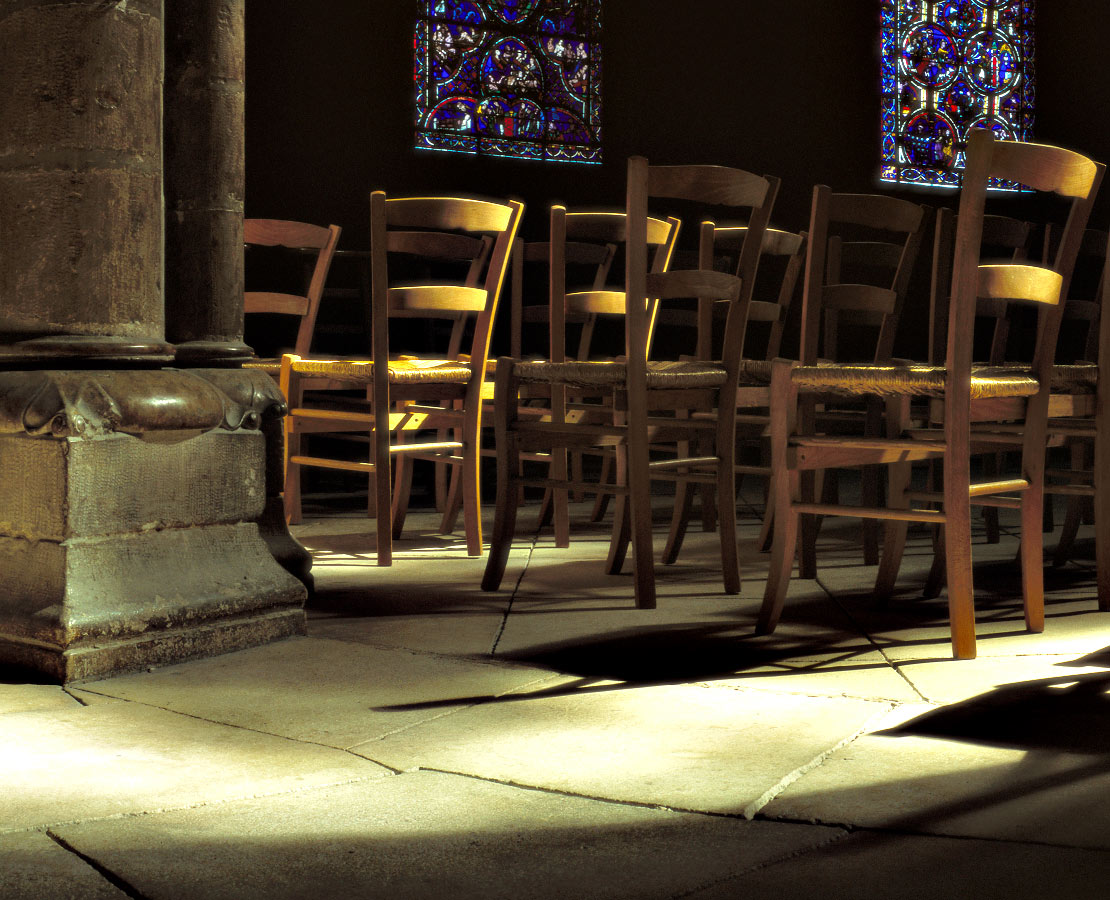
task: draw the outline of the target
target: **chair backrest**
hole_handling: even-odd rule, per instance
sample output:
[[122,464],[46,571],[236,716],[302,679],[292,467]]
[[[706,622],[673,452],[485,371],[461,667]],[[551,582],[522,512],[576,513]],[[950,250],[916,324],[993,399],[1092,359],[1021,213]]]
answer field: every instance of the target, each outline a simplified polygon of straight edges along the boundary
[[[376,375],[385,373],[385,362],[389,357],[389,318],[397,317],[442,318],[453,322],[451,342],[438,355],[456,357],[460,348],[462,320],[473,317],[474,322],[469,354],[477,383],[483,379],[491,333],[511,250],[525,205],[516,200],[500,201],[447,197],[387,198],[385,192],[377,191],[371,195],[371,248],[372,344]],[[465,263],[465,277],[418,284],[399,284],[390,273],[391,256],[398,254],[439,262]],[[374,388],[385,391],[385,380]]]
[[858,345],[858,325],[871,326],[878,330],[872,350],[855,345],[854,352],[874,362],[888,362],[893,354],[895,336],[929,211],[929,207],[886,195],[835,193],[825,185],[816,185],[813,191],[803,292],[800,351],[801,363],[811,365],[821,356],[846,362],[840,341],[841,325],[852,325],[854,343]]
[[1062,311],[1061,333],[1055,356],[1058,362],[1069,363],[1078,361],[1099,362],[1099,334],[1104,303],[1106,302],[1106,283],[1110,261],[1107,252],[1108,231],[1087,229],[1081,242],[1070,290]]
[[[750,327],[752,323],[766,323],[768,329],[764,358],[769,361],[780,355],[784,327],[794,301],[797,283],[805,261],[807,248],[807,232],[796,233],[768,227],[764,234],[756,283],[762,282],[769,261],[779,259],[781,276],[774,300],[752,299],[749,305],[747,320]],[[716,249],[739,260],[748,231],[747,226],[726,226],[715,229]],[[712,324],[704,320],[699,323],[699,335],[712,331]],[[699,357],[708,358],[712,355],[712,348],[699,348]]]
[[[951,271],[956,224],[955,211],[945,208],[937,210],[934,241],[930,298],[929,361],[943,366],[946,345]],[[987,213],[983,218],[981,249],[984,261],[991,259],[1018,261],[1029,259],[1035,230],[1034,223],[1012,217]],[[988,358],[990,363],[1002,363],[1006,357],[1011,321],[1005,300],[993,301],[983,300],[977,306],[978,315],[994,319]]]
[[[946,422],[967,422],[969,395],[960,387],[970,384],[974,322],[980,299],[1038,303],[1039,312],[1032,366],[1047,397],[1063,306],[1088,220],[1105,167],[1076,152],[1053,146],[997,140],[989,130],[975,129],[970,133],[958,215],[950,294],[952,299],[948,326],[947,357]],[[1016,182],[1038,191],[1055,193],[1069,202],[1068,214],[1053,259],[1036,266],[1021,262],[985,264],[980,261],[986,193],[991,178]]]
[[244,292],[244,310],[245,314],[264,313],[297,316],[300,320],[293,350],[297,355],[308,356],[321,299],[341,230],[340,226],[332,225],[325,227],[296,221],[248,218],[244,222],[244,243],[248,246],[260,246],[317,251],[305,294],[249,291]]
[[[582,324],[576,356],[579,361],[592,358],[594,329],[598,316],[625,316],[625,289],[609,285],[609,273],[617,251],[627,240],[627,216],[625,212],[570,212],[556,204],[550,211],[550,240],[542,245],[548,252],[549,296],[549,359],[562,362],[566,357],[566,323],[576,321]],[[673,217],[662,219],[649,216],[646,223],[646,243],[650,253],[650,272],[663,272],[668,270],[682,222]],[[576,263],[591,267],[591,260],[597,260],[590,287],[580,290],[567,289],[567,268]],[[649,314],[648,335],[649,347],[654,329],[655,309]]]
[[[629,160],[627,209],[629,218],[626,260],[626,293],[627,297],[626,338],[630,381],[646,371],[647,339],[653,302],[677,298],[694,298],[700,306],[723,300],[730,302],[724,330],[722,362],[735,386],[743,351],[753,289],[765,234],[780,183],[778,178],[761,176],[739,169],[712,165],[652,166],[641,156]],[[715,271],[716,224],[710,219],[702,220],[699,231],[698,268],[648,273],[646,239],[648,202],[675,200],[707,206],[731,219],[743,218],[748,222],[735,275]]]

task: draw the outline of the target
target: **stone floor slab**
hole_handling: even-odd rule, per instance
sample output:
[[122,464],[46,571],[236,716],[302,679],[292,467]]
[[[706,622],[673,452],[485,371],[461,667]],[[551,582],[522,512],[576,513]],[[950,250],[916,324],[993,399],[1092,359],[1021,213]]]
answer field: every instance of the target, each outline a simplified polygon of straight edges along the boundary
[[34,712],[4,716],[0,755],[0,778],[3,786],[0,831],[14,831],[64,822],[192,805],[383,776],[388,771],[361,758],[340,751],[211,723],[134,703],[108,703],[59,712]]
[[1107,883],[1110,878],[1110,853],[991,841],[911,837],[893,834],[859,833],[791,859],[687,895],[692,900],[730,900],[771,897],[781,900],[809,900],[816,897],[861,900],[964,900],[971,898],[1040,898],[1044,900],[1101,900],[1107,896]]
[[0,715],[38,710],[60,710],[77,708],[82,704],[59,685],[20,683],[0,683]]
[[830,755],[822,764],[795,781],[762,810],[769,817],[922,833],[1031,842],[1070,847],[1110,849],[1110,810],[1104,801],[1110,793],[1110,724],[1106,675],[1081,677],[1073,684],[1017,685],[987,696],[944,707],[906,706],[894,711],[882,726]]
[[339,748],[347,748],[449,713],[476,700],[442,701],[452,697],[494,697],[525,686],[553,680],[549,672],[510,665],[372,647],[350,642],[308,637],[85,685],[86,691],[143,703],[217,722]]
[[378,781],[154,815],[71,826],[59,829],[66,841],[125,879],[149,900],[263,897],[272,900],[348,898],[518,900],[666,899],[771,861],[817,847],[842,835],[837,829],[735,820],[606,803],[431,773],[407,773]]
[[6,900],[122,900],[128,896],[113,885],[81,858],[61,846],[40,830],[0,835],[0,895]]
[[603,798],[653,804],[682,809],[741,814],[786,776],[866,727],[869,722],[889,709],[889,704],[842,698],[820,698],[686,685],[632,685],[583,679],[579,685],[569,684],[501,699],[352,749],[399,770],[419,766]]

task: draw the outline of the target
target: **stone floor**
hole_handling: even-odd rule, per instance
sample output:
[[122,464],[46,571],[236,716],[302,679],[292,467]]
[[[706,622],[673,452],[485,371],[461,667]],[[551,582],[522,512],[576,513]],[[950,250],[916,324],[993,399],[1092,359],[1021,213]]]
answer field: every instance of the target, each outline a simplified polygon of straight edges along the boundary
[[414,515],[392,568],[377,568],[366,518],[354,514],[317,516],[297,531],[315,555],[318,590],[306,638],[64,689],[0,673],[0,898],[512,898],[765,898],[1108,897],[1110,870],[1110,616],[1096,612],[1090,558],[1048,571],[1048,626],[1042,636],[1024,633],[1010,533],[997,545],[977,544],[981,653],[975,661],[950,660],[944,602],[917,597],[929,554],[926,534],[917,534],[903,573],[904,593],[886,609],[875,609],[866,593],[875,571],[859,565],[855,522],[831,523],[822,531],[820,579],[793,582],[782,624],[772,637],[751,635],[767,563],[749,549],[741,597],[721,594],[713,535],[693,532],[679,565],[659,569],[659,609],[634,610],[630,575],[604,576],[605,535],[580,506],[571,549],[555,549],[547,532],[519,536],[501,593],[483,594],[477,587],[484,561],[467,558],[459,536],[437,536],[431,514]]

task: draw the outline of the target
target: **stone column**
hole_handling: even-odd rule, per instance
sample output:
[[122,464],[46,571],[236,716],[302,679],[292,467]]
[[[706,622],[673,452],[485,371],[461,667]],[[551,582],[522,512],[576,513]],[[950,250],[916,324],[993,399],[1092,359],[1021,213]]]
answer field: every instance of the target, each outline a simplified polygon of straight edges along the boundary
[[166,5],[165,173],[166,177],[166,331],[168,340],[176,345],[176,360],[183,365],[225,365],[243,361],[252,355],[243,340],[244,56],[244,0],[174,0]]
[[[266,429],[286,405],[272,379],[264,373],[232,368],[165,369],[155,365],[174,359],[164,336],[162,293],[162,1],[154,0],[0,0],[0,663],[24,664],[67,682],[246,647],[304,631],[305,586],[275,561],[260,523],[269,502]],[[241,322],[241,284],[236,295]]]
[[172,349],[164,341],[162,282],[162,184],[161,171],[162,0],[0,0],[0,364],[44,364],[50,361],[142,364],[169,360]]

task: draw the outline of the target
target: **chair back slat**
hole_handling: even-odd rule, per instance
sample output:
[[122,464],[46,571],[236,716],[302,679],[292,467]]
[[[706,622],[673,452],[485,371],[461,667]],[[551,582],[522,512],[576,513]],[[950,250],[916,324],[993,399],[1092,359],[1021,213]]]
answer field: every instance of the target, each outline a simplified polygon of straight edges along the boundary
[[840,345],[846,330],[841,325],[878,325],[877,336],[870,346],[854,335],[852,358],[869,358],[878,363],[890,361],[902,309],[930,208],[886,195],[835,193],[825,185],[816,185],[813,191],[803,289],[800,360],[810,366],[820,357],[843,361],[847,349]]
[[990,167],[992,176],[1022,184],[1039,191],[1053,192],[1065,197],[1080,199],[1088,196],[1098,174],[1098,165],[1085,156],[1064,148],[1039,144],[1008,141],[995,141]]
[[829,197],[828,216],[833,221],[849,225],[892,232],[915,232],[922,227],[925,209],[919,204],[886,195],[839,193],[831,193]]
[[761,207],[766,201],[770,187],[769,179],[742,170],[719,166],[692,166],[652,166],[648,175],[647,191],[649,196],[661,198],[680,199],[703,204],[744,207]]
[[1055,305],[1059,303],[1062,278],[1059,273],[1042,267],[1013,264],[980,265],[978,272],[978,297],[987,299],[1024,301]]
[[696,297],[714,300],[727,300],[732,299],[739,287],[739,279],[735,276],[710,270],[677,270],[665,273],[649,275],[647,283],[649,296],[663,300],[667,299]]
[[386,222],[391,229],[406,227],[493,233],[502,232],[510,225],[514,213],[505,203],[466,198],[436,197],[418,197],[414,198],[393,198],[386,201]]
[[490,245],[487,237],[476,237],[448,232],[426,231],[390,231],[388,235],[388,250],[392,253],[403,253],[421,257],[442,260],[471,260],[482,255],[483,250]]
[[248,314],[259,313],[282,314],[300,316],[304,316],[309,312],[310,304],[309,298],[303,296],[274,292],[258,292],[246,291],[244,295],[244,312]]
[[326,247],[331,237],[331,230],[326,227],[297,221],[249,218],[244,220],[244,243],[262,246],[278,246],[290,248],[310,248],[321,249]]
[[244,243],[248,246],[279,247],[304,250],[313,249],[317,251],[304,296],[269,292],[244,292],[244,314],[265,313],[276,313],[300,317],[293,350],[297,355],[309,355],[318,312],[342,228],[335,225],[325,227],[297,221],[247,218],[244,222]]

